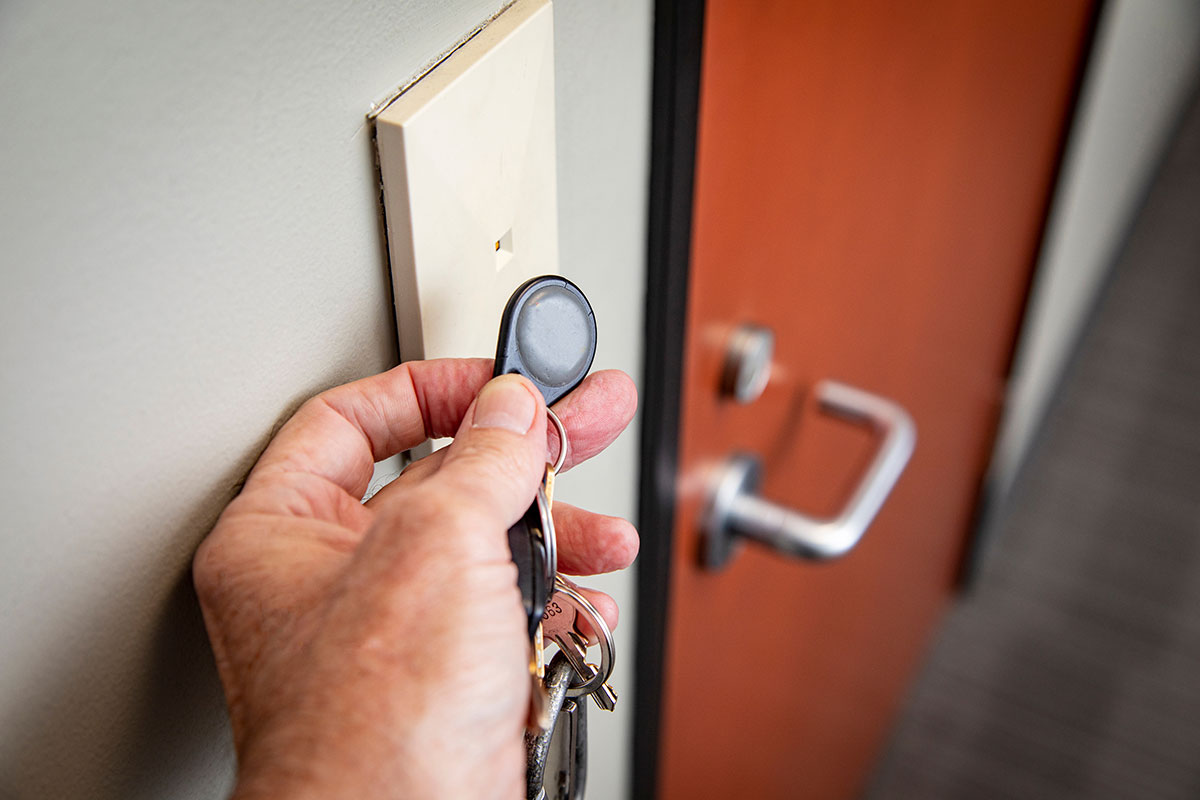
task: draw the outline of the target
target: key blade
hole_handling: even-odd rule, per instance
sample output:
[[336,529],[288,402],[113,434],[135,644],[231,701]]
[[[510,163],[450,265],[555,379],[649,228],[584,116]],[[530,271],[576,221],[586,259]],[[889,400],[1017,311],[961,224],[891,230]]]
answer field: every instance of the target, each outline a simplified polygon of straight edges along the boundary
[[550,696],[541,679],[536,675],[531,675],[530,706],[526,722],[526,730],[536,736],[548,731],[551,724]]
[[543,487],[548,506],[552,508],[554,487],[556,475],[552,465],[547,464],[544,475],[543,482]]
[[533,639],[533,670],[539,679],[544,678],[545,674],[545,645],[543,624],[539,623]]
[[597,672],[596,668],[586,662],[586,645],[574,632],[568,631],[563,635],[556,636],[554,640],[573,669],[583,682],[595,676]]
[[614,689],[607,684],[602,684],[600,688],[590,695],[600,709],[611,712],[615,710],[618,697]]

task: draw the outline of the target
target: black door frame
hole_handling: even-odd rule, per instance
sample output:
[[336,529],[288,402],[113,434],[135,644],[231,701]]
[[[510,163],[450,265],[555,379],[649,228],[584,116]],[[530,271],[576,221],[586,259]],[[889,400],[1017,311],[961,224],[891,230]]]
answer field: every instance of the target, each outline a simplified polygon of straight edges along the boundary
[[658,763],[664,651],[674,522],[674,485],[678,461],[679,423],[691,239],[696,144],[705,0],[660,0],[655,5],[647,271],[644,330],[643,389],[638,521],[642,539],[637,572],[637,675],[635,679],[636,705],[634,715],[632,793],[633,798],[651,798],[657,794]]

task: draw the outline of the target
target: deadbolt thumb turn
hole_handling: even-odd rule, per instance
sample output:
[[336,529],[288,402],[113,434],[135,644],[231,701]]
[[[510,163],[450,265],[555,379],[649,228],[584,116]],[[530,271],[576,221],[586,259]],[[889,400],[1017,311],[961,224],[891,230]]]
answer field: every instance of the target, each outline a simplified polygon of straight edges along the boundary
[[868,470],[843,509],[831,519],[818,518],[778,505],[755,494],[761,482],[761,460],[751,454],[735,454],[720,468],[713,484],[704,521],[704,566],[718,570],[729,560],[739,537],[753,539],[786,554],[817,561],[838,558],[854,548],[882,506],[908,462],[915,445],[916,431],[912,418],[902,407],[887,399],[835,381],[820,381],[815,390],[821,412],[873,429],[882,435],[882,442]]

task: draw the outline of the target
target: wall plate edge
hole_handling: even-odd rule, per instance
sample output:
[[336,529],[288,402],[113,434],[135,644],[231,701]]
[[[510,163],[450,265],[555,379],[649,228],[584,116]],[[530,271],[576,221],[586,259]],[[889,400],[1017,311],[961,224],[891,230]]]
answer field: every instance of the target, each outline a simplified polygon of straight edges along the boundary
[[[525,279],[537,274],[557,273],[557,196],[554,136],[553,15],[550,0],[518,0],[382,110],[375,121],[389,259],[401,360],[455,356],[490,356],[494,351],[495,327],[508,294]],[[460,316],[487,320],[468,344],[458,332]],[[495,239],[496,259],[481,260],[482,247]],[[464,253],[455,253],[453,239],[466,241]],[[501,252],[502,240],[512,252]],[[510,254],[513,265],[500,259]]]

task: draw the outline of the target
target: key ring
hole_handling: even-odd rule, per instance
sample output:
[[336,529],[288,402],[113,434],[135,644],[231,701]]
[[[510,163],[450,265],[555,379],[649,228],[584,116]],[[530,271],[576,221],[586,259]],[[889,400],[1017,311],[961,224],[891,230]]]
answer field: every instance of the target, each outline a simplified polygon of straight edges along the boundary
[[562,593],[576,609],[577,613],[581,613],[588,617],[589,622],[598,634],[598,642],[601,653],[601,664],[596,674],[577,686],[572,686],[567,689],[567,696],[573,698],[593,693],[608,681],[615,665],[615,641],[609,628],[601,615],[589,601],[561,578],[556,577],[555,590]]
[[558,456],[552,468],[555,474],[560,472],[565,462],[567,447],[567,437],[564,425],[555,412],[547,407],[547,414],[549,419],[555,427],[559,438],[560,446]]
[[[542,486],[539,486],[536,498],[546,554],[545,585],[552,587],[557,584],[557,557],[556,534],[552,512],[551,501],[546,491],[546,485],[544,481]],[[556,428],[559,438],[560,445],[558,457],[554,465],[549,467],[550,472],[549,479],[560,470],[565,462],[567,443],[566,433],[564,425],[554,412],[547,408],[548,416]]]
[[557,560],[556,531],[551,510],[551,504],[545,492],[544,486],[539,485],[535,501],[538,510],[541,526],[543,544],[545,548],[545,587],[555,587],[557,580]]
[[[556,534],[552,512],[552,502],[547,492],[547,484],[545,479],[537,492],[536,499],[546,555],[545,574],[546,586],[551,587],[556,586],[557,576],[557,557]],[[565,428],[561,421],[553,411],[547,409],[548,416],[555,426],[559,436],[560,446],[558,458],[553,466],[548,466],[547,480],[551,480],[564,464],[567,445]]]

